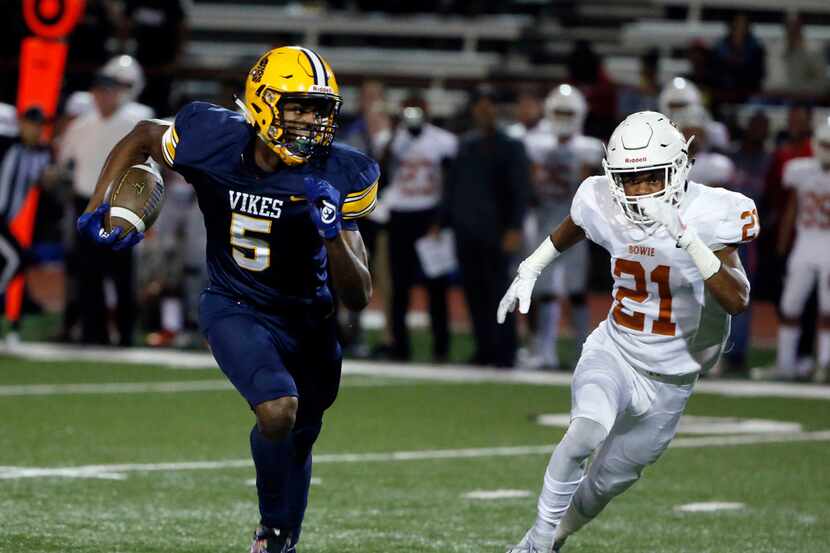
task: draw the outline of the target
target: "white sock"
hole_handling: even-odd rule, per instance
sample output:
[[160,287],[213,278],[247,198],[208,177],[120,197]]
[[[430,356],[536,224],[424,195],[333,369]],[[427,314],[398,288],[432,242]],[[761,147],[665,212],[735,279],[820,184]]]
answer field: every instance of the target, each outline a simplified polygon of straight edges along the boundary
[[547,301],[539,303],[538,310],[538,324],[535,347],[535,353],[542,359],[544,363],[555,367],[559,365],[557,346],[561,313],[561,307],[559,301]]
[[581,513],[572,503],[557,527],[554,536],[554,543],[560,543],[564,542],[566,538],[576,532],[586,524],[591,521],[593,517],[587,517]]
[[778,369],[784,372],[785,374],[794,376],[796,373],[796,360],[798,343],[800,335],[800,327],[783,324],[779,326],[778,337],[777,364]]
[[830,330],[820,329],[818,333],[817,356],[817,369],[827,369],[830,365]]
[[568,509],[572,498],[583,478],[570,482],[562,482],[552,479],[549,469],[545,475],[543,489],[537,504],[537,517],[531,532],[531,537],[535,545],[552,546],[556,529]]
[[537,504],[537,517],[529,536],[537,546],[552,547],[556,529],[568,509],[572,499],[584,477],[585,462],[591,454],[605,439],[607,432],[599,423],[581,417],[573,420],[561,442],[557,446],[549,461],[544,478],[544,485]]

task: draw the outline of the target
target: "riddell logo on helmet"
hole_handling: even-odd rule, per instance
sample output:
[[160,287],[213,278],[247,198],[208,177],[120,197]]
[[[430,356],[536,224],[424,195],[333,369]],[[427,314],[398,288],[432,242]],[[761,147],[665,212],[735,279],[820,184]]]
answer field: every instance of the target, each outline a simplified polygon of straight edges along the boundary
[[647,161],[647,157],[642,157],[638,158],[625,158],[625,162],[628,163],[636,163],[643,162]]

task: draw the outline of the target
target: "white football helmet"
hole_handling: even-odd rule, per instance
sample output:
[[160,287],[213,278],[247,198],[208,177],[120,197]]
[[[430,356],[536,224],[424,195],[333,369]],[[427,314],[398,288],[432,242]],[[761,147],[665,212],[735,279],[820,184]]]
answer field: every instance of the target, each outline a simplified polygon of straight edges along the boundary
[[100,70],[100,74],[111,78],[124,85],[129,86],[129,92],[126,96],[125,101],[135,101],[141,93],[145,85],[145,80],[143,70],[137,60],[131,56],[127,55],[119,55],[108,61]]
[[691,105],[703,105],[702,96],[697,86],[693,83],[681,77],[674,77],[662,90],[658,98],[658,109],[663,113],[669,116],[670,120],[675,120],[679,111]]
[[[608,180],[612,197],[628,220],[639,225],[649,226],[655,222],[642,212],[638,204],[639,200],[648,197],[660,198],[673,205],[679,205],[685,193],[688,174],[691,167],[688,155],[688,147],[693,138],[687,140],[666,116],[661,113],[650,111],[645,111],[632,114],[619,124],[612,134],[608,142],[603,167]],[[664,187],[657,192],[646,195],[626,195],[623,183],[624,177],[634,173],[655,171],[664,170]]]
[[824,168],[830,167],[830,118],[824,120],[821,124],[816,127],[813,137],[813,151],[816,158]]
[[562,84],[555,88],[547,97],[544,104],[545,117],[550,121],[554,135],[558,137],[567,137],[581,134],[587,111],[587,103],[582,93],[578,89],[567,84]]

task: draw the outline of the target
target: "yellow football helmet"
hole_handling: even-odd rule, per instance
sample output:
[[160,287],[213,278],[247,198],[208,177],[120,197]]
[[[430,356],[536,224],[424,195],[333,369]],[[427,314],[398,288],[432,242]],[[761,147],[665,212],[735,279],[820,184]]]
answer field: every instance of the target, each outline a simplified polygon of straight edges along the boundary
[[[326,153],[333,140],[337,116],[342,103],[337,82],[329,64],[312,50],[298,46],[285,46],[268,51],[259,59],[249,72],[245,85],[244,101],[236,100],[249,123],[253,125],[259,137],[289,166],[304,163],[314,156]],[[284,110],[285,103],[299,103],[303,112],[314,112],[313,122],[287,120]]]

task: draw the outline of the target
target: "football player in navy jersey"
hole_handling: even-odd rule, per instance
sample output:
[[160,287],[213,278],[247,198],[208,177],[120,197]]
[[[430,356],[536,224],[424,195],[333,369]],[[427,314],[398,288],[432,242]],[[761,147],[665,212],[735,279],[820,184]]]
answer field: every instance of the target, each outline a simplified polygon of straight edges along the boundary
[[194,102],[181,109],[172,125],[159,121],[142,121],[112,150],[99,178],[94,195],[77,225],[82,235],[104,246],[119,248],[132,247],[144,236],[136,231],[122,238],[117,229],[107,233],[102,226],[108,207],[104,202],[107,185],[133,164],[144,162],[149,156],[179,172],[194,186],[205,221],[209,285],[200,298],[200,326],[220,367],[255,412],[256,423],[249,436],[256,472],[261,519],[250,552],[255,553],[294,553],[306,507],[311,473],[311,449],[321,429],[323,412],[333,403],[338,390],[342,355],[335,331],[331,284],[347,308],[360,311],[369,302],[372,286],[363,243],[355,220],[372,212],[376,202],[379,172],[378,163],[353,148],[332,142],[341,101],[332,69],[318,54],[302,47],[276,48],[263,55],[248,73],[240,114],[205,102]]

